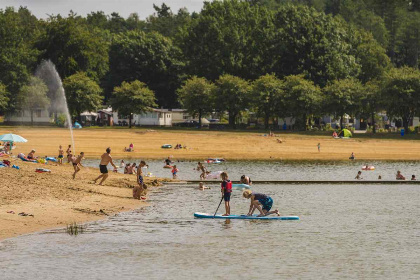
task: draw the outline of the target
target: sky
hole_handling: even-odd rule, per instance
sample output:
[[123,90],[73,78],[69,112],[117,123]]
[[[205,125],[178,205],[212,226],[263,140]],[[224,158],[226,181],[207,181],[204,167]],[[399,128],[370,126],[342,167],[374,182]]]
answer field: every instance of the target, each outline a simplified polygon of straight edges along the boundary
[[68,15],[69,11],[71,10],[80,15],[84,16],[93,11],[102,11],[106,14],[110,14],[113,12],[117,12],[126,19],[131,13],[138,13],[141,19],[145,19],[150,15],[154,13],[153,4],[160,6],[163,2],[172,9],[173,13],[177,13],[180,8],[186,7],[189,12],[200,11],[203,5],[203,0],[129,0],[0,0],[0,9],[12,6],[17,8],[21,6],[26,6],[33,14],[39,18],[46,18],[50,15],[55,15],[60,14],[64,16]]

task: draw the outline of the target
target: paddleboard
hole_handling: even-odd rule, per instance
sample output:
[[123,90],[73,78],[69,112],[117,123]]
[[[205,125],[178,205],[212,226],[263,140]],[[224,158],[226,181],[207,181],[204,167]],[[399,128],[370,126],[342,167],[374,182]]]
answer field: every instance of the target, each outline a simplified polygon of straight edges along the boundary
[[245,184],[232,184],[232,189],[240,189],[238,190],[245,189],[250,189],[251,187],[249,185]]
[[276,216],[272,215],[260,217],[257,216],[259,215],[246,216],[248,215],[234,215],[226,216],[218,215],[214,216],[214,214],[202,213],[196,212],[195,214],[194,212],[194,217],[199,218],[203,218],[230,219],[242,219],[263,220],[299,220],[299,216]]

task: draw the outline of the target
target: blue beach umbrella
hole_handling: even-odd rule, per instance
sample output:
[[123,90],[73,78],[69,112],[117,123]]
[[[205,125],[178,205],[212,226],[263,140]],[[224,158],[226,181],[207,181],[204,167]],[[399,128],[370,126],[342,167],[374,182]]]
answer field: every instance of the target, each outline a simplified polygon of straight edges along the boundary
[[7,142],[27,142],[27,139],[24,138],[20,136],[15,134],[10,133],[8,134],[0,135],[0,141]]

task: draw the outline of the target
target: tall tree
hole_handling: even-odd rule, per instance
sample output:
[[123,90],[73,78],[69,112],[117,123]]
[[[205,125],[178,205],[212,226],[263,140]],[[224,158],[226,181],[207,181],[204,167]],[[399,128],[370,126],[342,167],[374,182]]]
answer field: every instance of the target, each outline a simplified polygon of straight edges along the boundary
[[98,28],[90,28],[84,19],[71,12],[67,18],[62,18],[61,16],[51,17],[45,23],[45,33],[40,39],[37,45],[39,49],[43,51],[42,58],[51,60],[55,65],[62,79],[81,71],[86,73],[90,77],[98,82],[104,76],[108,70],[108,52],[109,44],[103,31]]
[[348,41],[349,35],[346,30],[346,23],[342,20],[337,19],[319,12],[314,9],[303,6],[283,6],[277,10],[274,18],[275,32],[272,51],[270,57],[274,61],[273,72],[280,78],[290,75],[297,75],[304,74],[306,78],[310,79],[316,84],[322,87],[329,81],[357,76],[360,70],[360,65],[358,65],[354,56],[351,52],[352,48]]
[[153,4],[156,13],[152,15],[147,18],[147,30],[154,31],[158,32],[166,37],[175,38],[183,27],[185,25],[192,19],[187,9],[185,8],[180,9],[177,14],[174,14],[170,8],[163,2],[160,7]]
[[19,109],[24,110],[29,110],[31,117],[31,126],[34,122],[33,120],[34,110],[41,110],[45,109],[49,106],[50,102],[47,96],[48,89],[42,80],[36,77],[31,77],[28,85],[24,85],[21,89],[17,97]]
[[303,75],[292,75],[285,77],[283,84],[283,88],[285,95],[285,103],[287,107],[287,111],[281,112],[281,116],[286,117],[290,116],[296,119],[296,123],[299,128],[306,130],[308,117],[312,114],[319,112],[322,100],[321,89],[312,82],[312,81],[305,79]]
[[145,33],[141,31],[135,30],[116,35],[113,40],[110,50],[110,71],[107,78],[108,82],[107,87],[108,92],[107,97],[110,97],[110,93],[114,87],[119,85],[124,81],[128,81],[140,80],[146,83],[156,94],[159,105],[174,108],[177,104],[177,100],[175,92],[179,85],[179,77],[182,65],[179,59],[180,54],[178,49],[174,47],[172,41],[155,32]]
[[146,112],[157,105],[155,102],[155,97],[154,92],[147,87],[145,83],[136,80],[129,83],[124,81],[119,87],[115,87],[113,95],[114,96],[111,101],[114,110],[118,110],[118,113],[122,115],[129,115],[129,129],[132,125],[132,114],[141,114]]
[[420,64],[420,12],[408,12],[403,20],[402,24],[397,33],[396,40],[396,57],[395,61],[398,66],[404,65],[416,68],[419,68]]
[[215,108],[221,111],[227,111],[229,115],[229,124],[232,128],[236,128],[236,119],[240,113],[246,109],[249,105],[250,99],[250,87],[247,81],[235,76],[227,74],[219,77],[219,79],[215,81],[216,87],[213,96],[214,97],[213,101],[215,105]]
[[205,2],[202,12],[190,22],[183,30],[179,43],[185,57],[188,74],[201,76],[213,81],[223,74],[231,74],[246,79],[255,79],[269,72],[273,60],[268,51],[273,46],[269,39],[274,31],[272,23],[272,13],[263,7],[253,6],[249,3],[237,0],[226,0],[222,1]]
[[364,93],[364,89],[362,84],[358,80],[354,79],[345,79],[341,80],[337,80],[329,84],[324,90],[325,98],[326,99],[325,106],[325,110],[329,113],[333,113],[336,117],[340,117],[340,127],[343,128],[343,123],[344,115],[347,114],[354,116],[354,115],[362,110],[362,96]]
[[275,75],[269,74],[262,76],[253,82],[252,87],[253,103],[256,108],[257,112],[264,117],[264,124],[266,129],[270,128],[269,127],[269,118],[277,116],[279,111],[284,110],[284,94],[282,81],[278,79]]
[[408,67],[403,67],[398,69],[392,69],[386,76],[386,77],[382,92],[386,110],[389,117],[401,118],[405,129],[408,133],[408,128],[414,117],[420,114],[420,70]]
[[376,126],[375,117],[377,112],[384,108],[384,101],[381,95],[381,80],[372,80],[364,85],[365,92],[362,97],[362,108],[364,115],[371,118],[371,122],[372,128],[373,133],[376,133]]
[[17,107],[17,97],[21,87],[29,82],[30,73],[33,69],[39,52],[34,47],[34,42],[40,33],[40,28],[37,19],[25,8],[21,8],[17,11],[13,8],[0,9],[0,82],[4,84],[10,94],[10,99],[7,110],[12,111]]
[[211,101],[211,95],[214,91],[215,86],[210,82],[204,78],[200,78],[195,76],[186,81],[178,91],[178,95],[180,103],[193,117],[198,116],[199,122],[199,126],[201,129],[202,124],[201,120],[203,115],[207,113],[211,112],[214,107]]
[[100,107],[102,103],[103,97],[101,96],[102,90],[96,82],[90,78],[83,72],[79,72],[66,78],[63,82],[63,86],[65,90],[66,97],[70,112],[73,117],[77,117],[80,122],[80,114],[85,111],[95,111]]
[[8,93],[6,88],[1,82],[0,84],[0,112],[3,113],[7,108],[9,100]]

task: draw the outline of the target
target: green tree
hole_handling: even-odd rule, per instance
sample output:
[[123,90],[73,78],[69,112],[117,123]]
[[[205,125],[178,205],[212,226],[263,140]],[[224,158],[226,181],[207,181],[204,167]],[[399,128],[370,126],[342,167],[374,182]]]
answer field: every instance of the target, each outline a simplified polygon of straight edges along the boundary
[[354,27],[350,27],[348,31],[351,37],[350,41],[352,45],[352,52],[356,58],[357,63],[361,66],[360,73],[359,71],[358,79],[364,83],[374,80],[381,79],[384,74],[388,71],[391,66],[390,60],[386,53],[386,50],[373,38],[372,34],[364,30],[356,29]]
[[214,106],[211,101],[211,95],[214,91],[215,86],[210,82],[204,78],[200,78],[195,76],[186,81],[178,91],[177,90],[180,103],[193,117],[198,116],[199,122],[199,126],[201,129],[201,119],[204,114],[211,112]]
[[91,28],[84,19],[72,13],[66,18],[62,18],[61,16],[51,17],[44,24],[45,32],[36,45],[43,52],[42,59],[49,59],[54,63],[61,78],[63,79],[78,72],[84,72],[90,77],[98,82],[107,73],[109,60],[108,54],[109,44],[106,33],[98,28]]
[[95,81],[88,77],[86,73],[82,72],[78,72],[66,78],[63,82],[63,86],[65,90],[66,97],[70,112],[73,117],[81,118],[80,114],[85,111],[95,111],[101,106],[103,99],[101,95],[102,91],[98,84]]
[[408,12],[402,22],[401,26],[398,31],[396,37],[396,57],[395,61],[397,65],[404,65],[416,68],[419,68],[420,64],[419,55],[420,57],[420,12]]
[[215,81],[216,87],[213,96],[214,97],[213,101],[215,105],[215,108],[221,111],[227,111],[229,115],[229,124],[232,128],[236,128],[236,119],[240,113],[246,109],[249,105],[250,99],[250,87],[247,81],[235,76],[227,74],[219,77],[219,79]]
[[329,113],[333,114],[337,117],[340,116],[340,127],[343,128],[343,122],[344,114],[354,115],[361,112],[362,108],[362,96],[364,93],[364,89],[362,84],[358,80],[354,79],[344,79],[342,80],[337,80],[331,83],[324,89],[325,99],[325,110]]
[[414,117],[420,114],[420,70],[408,67],[403,67],[398,69],[392,69],[386,76],[384,85],[382,89],[382,94],[385,101],[385,107],[389,118],[401,118],[406,132],[408,132],[408,128]]
[[[124,81],[129,81],[140,80],[144,82],[155,92],[160,106],[171,107],[176,106],[177,100],[175,92],[180,83],[178,76],[182,67],[178,57],[180,56],[179,50],[173,46],[172,40],[164,37],[156,32],[146,33],[137,30],[135,31],[129,31],[115,36],[110,49],[110,71],[107,79],[109,82],[106,87],[110,93],[114,87],[119,85]],[[109,93],[105,96],[109,97]]]
[[1,82],[0,84],[0,112],[4,112],[7,108],[9,100],[8,93],[6,88]]
[[372,80],[364,85],[365,92],[362,98],[362,109],[364,114],[366,118],[370,117],[372,122],[372,129],[373,133],[376,133],[376,129],[375,118],[377,112],[384,108],[383,101],[381,94],[381,80]]
[[114,110],[118,110],[118,113],[122,115],[129,115],[129,128],[131,128],[132,118],[132,114],[141,114],[148,111],[153,107],[158,106],[155,102],[155,96],[154,92],[147,87],[145,83],[136,80],[129,83],[124,81],[119,87],[115,87],[114,90],[113,97],[111,101]]
[[314,9],[303,6],[289,6],[283,6],[277,10],[274,17],[275,33],[273,41],[273,47],[270,56],[271,60],[274,61],[273,72],[279,77],[284,77],[290,75],[298,75],[303,74],[317,85],[324,87],[329,81],[357,76],[360,70],[360,65],[357,64],[356,59],[352,53],[352,47],[349,43],[349,35],[346,29],[346,23],[342,20],[337,19],[319,12]]
[[34,42],[40,33],[40,28],[37,19],[25,8],[21,8],[17,11],[13,8],[0,9],[0,81],[8,90],[10,99],[7,110],[12,111],[17,107],[17,97],[20,90],[29,80],[30,74],[34,67],[39,53],[34,46]]
[[274,75],[267,74],[267,75],[262,76],[253,82],[252,87],[252,92],[253,102],[259,115],[264,116],[264,124],[266,129],[270,128],[269,127],[269,119],[278,115],[278,112],[284,108],[284,94],[282,81],[280,80]]
[[183,27],[185,25],[190,22],[191,18],[189,13],[187,9],[185,8],[180,9],[177,14],[174,14],[168,6],[163,2],[160,7],[153,4],[156,13],[152,15],[147,18],[147,30],[154,31],[158,32],[166,37],[175,38]]
[[17,98],[18,102],[19,109],[24,110],[29,110],[31,115],[31,125],[33,125],[33,115],[35,110],[45,109],[49,106],[50,102],[47,96],[48,89],[42,80],[36,77],[31,77],[28,85],[24,85],[21,89]]
[[186,69],[189,74],[201,76],[213,81],[223,74],[231,74],[246,79],[255,79],[269,72],[273,61],[269,49],[273,47],[270,39],[274,31],[272,21],[272,13],[263,7],[253,6],[249,3],[237,0],[225,0],[223,1],[205,2],[203,9],[199,15],[193,18],[189,24],[185,26],[180,36],[179,45],[183,52],[186,64]]
[[306,130],[308,117],[309,116],[318,112],[320,108],[322,100],[321,89],[312,82],[312,81],[305,79],[303,75],[292,75],[285,77],[283,84],[283,88],[285,95],[285,106],[287,107],[287,111],[280,112],[282,117],[287,117],[291,116],[297,120],[297,126],[305,130]]

